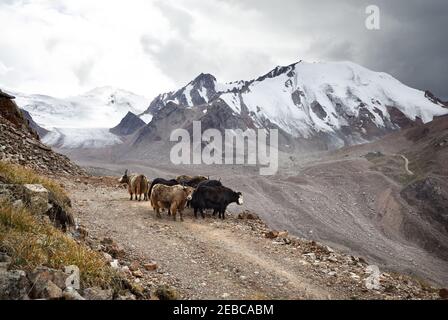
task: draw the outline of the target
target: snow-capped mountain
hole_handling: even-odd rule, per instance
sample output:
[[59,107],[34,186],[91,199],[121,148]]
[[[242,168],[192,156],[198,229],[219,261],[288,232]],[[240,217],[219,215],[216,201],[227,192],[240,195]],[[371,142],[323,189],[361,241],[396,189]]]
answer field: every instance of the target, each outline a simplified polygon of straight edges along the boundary
[[277,128],[290,137],[304,139],[326,136],[337,146],[367,141],[375,137],[417,121],[429,122],[436,116],[447,114],[448,110],[443,104],[429,94],[406,86],[388,74],[369,70],[351,62],[327,62],[309,63],[301,61],[292,65],[276,68],[255,80],[241,81],[225,84],[219,84],[214,76],[207,74],[202,74],[180,90],[160,95],[151,104],[145,113],[157,115],[170,103],[174,103],[186,109],[205,108],[194,121],[208,118],[217,110],[222,113],[225,107],[229,108],[229,112],[244,122],[246,127],[259,128]]
[[81,95],[65,98],[58,98],[42,95],[28,95],[14,92],[17,104],[23,109],[29,112],[36,122],[47,129],[56,128],[90,128],[94,127],[103,128],[110,128],[118,124],[125,115],[130,111],[137,114],[141,113],[147,106],[148,100],[143,97],[127,91],[110,87],[100,87],[92,90]]
[[210,102],[219,95],[216,90],[217,80],[212,74],[201,74],[200,75],[184,87],[176,91],[162,94],[156,97],[151,103],[148,109],[144,113],[144,115],[151,115],[156,113],[166,106],[167,102],[173,102],[188,107],[192,107]]
[[[80,95],[66,98],[58,98],[42,95],[30,95],[14,92],[18,106],[28,112],[38,125],[51,131],[41,138],[44,143],[61,148],[76,148],[101,147],[121,143],[120,139],[108,130],[118,125],[123,117],[130,112],[137,114],[143,113],[148,104],[148,100],[144,97],[135,94],[131,92],[111,87],[100,87]],[[148,115],[143,120],[148,120]]]

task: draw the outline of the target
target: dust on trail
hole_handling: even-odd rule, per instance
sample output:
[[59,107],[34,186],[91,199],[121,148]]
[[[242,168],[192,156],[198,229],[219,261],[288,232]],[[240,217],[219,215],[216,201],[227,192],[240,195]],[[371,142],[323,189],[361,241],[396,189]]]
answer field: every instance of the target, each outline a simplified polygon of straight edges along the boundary
[[322,283],[315,282],[308,277],[302,260],[292,258],[291,252],[280,250],[272,245],[272,241],[261,237],[254,237],[247,228],[232,217],[224,221],[211,218],[195,220],[187,209],[183,223],[179,221],[175,222],[165,214],[161,220],[156,218],[148,202],[130,202],[124,190],[68,183],[67,187],[71,195],[76,214],[82,224],[86,226],[91,234],[99,239],[108,236],[112,237],[130,252],[136,253],[145,260],[156,260],[160,267],[159,272],[174,279],[183,296],[190,299],[258,299],[262,298],[279,299],[315,299],[348,298],[345,294],[331,290]]

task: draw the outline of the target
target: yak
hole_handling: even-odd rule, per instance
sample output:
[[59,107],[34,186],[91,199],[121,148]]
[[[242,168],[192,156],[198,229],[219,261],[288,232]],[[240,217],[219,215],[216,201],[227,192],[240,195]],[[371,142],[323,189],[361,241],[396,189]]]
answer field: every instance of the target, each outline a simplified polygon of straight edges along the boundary
[[209,180],[209,178],[204,176],[196,176],[192,177],[190,176],[184,175],[176,178],[176,181],[181,185],[185,185],[190,187],[197,188],[198,186],[201,182]]
[[194,210],[194,214],[197,219],[198,210],[204,219],[205,217],[204,209],[212,209],[219,214],[219,219],[225,219],[225,213],[228,206],[232,203],[236,203],[239,205],[243,205],[243,197],[241,192],[236,192],[228,188],[221,186],[215,187],[205,186],[201,186],[194,192],[191,201],[191,205]]
[[197,188],[208,186],[206,187],[222,187],[223,185],[221,181],[215,180],[208,180],[200,182]]
[[161,178],[158,178],[154,179],[150,186],[148,194],[149,194],[149,197],[151,197],[152,190],[155,185],[159,184],[167,186],[172,186],[179,185],[178,181],[173,179],[172,180],[168,180]]
[[169,209],[175,221],[177,212],[179,212],[181,221],[183,221],[183,211],[185,208],[186,202],[192,199],[192,195],[194,191],[194,189],[190,187],[178,185],[173,186],[169,186],[158,184],[153,187],[151,195],[151,205],[156,213],[157,217],[161,219],[160,209]]
[[141,201],[142,193],[144,197],[144,201],[149,201],[148,192],[148,179],[143,175],[133,174],[129,175],[127,169],[124,175],[119,179],[119,183],[128,185],[128,191],[130,195],[130,200],[132,201],[135,194],[135,200]]

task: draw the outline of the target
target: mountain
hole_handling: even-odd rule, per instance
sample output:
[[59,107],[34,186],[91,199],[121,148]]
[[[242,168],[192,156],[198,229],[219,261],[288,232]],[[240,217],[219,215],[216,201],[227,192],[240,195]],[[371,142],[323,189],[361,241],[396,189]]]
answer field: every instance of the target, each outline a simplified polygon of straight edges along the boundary
[[127,91],[110,87],[97,88],[78,96],[63,98],[58,98],[42,95],[29,95],[18,93],[12,93],[16,98],[17,104],[23,109],[29,112],[35,121],[41,126],[47,129],[56,128],[110,128],[118,124],[123,117],[130,111],[136,114],[141,113],[147,105],[147,99],[143,97]]
[[137,130],[146,125],[146,123],[139,117],[133,113],[129,111],[125,117],[120,123],[119,125],[109,130],[112,133],[119,136],[126,136],[132,134]]
[[[179,125],[179,120],[169,121],[166,117],[174,117],[171,111],[173,104],[179,105],[176,112],[184,113],[180,118],[187,119],[180,126],[188,128],[193,120],[211,122],[213,126],[224,127],[220,122],[224,118],[228,129],[241,128],[277,128],[285,141],[311,142],[321,148],[333,148],[370,141],[391,131],[407,127],[415,123],[427,123],[437,116],[447,114],[448,110],[445,105],[431,94],[408,87],[386,73],[372,71],[351,62],[327,62],[309,63],[301,61],[288,66],[278,67],[256,79],[248,81],[239,81],[226,84],[219,84],[214,76],[207,74],[202,74],[180,90],[160,95],[153,100],[149,107],[143,114],[151,114],[156,116],[146,130],[139,131],[140,137],[135,138],[138,143],[147,139],[165,140],[169,137],[168,133]],[[163,137],[151,135],[158,121],[165,126]]]
[[200,75],[184,87],[174,92],[165,93],[158,96],[152,101],[148,109],[142,114],[155,114],[165,107],[168,102],[173,102],[187,107],[191,107],[207,103],[212,100],[217,96],[216,88],[217,80],[212,74],[201,74]]
[[[42,95],[30,95],[19,93],[12,93],[16,98],[17,104],[28,113],[39,127],[50,132],[43,137],[43,142],[49,145],[61,148],[99,148],[121,143],[121,139],[108,131],[111,128],[117,126],[122,118],[130,112],[140,114],[147,106],[149,100],[131,92],[111,87],[100,87],[80,95],[66,98],[58,98]],[[151,116],[144,116],[143,121],[151,120]]]

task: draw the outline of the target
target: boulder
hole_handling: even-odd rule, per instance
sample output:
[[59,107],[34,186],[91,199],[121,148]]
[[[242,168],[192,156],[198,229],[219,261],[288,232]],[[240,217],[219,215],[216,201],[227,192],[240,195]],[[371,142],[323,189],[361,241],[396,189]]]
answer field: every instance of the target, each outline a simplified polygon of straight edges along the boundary
[[93,288],[88,288],[84,290],[83,295],[86,300],[98,300],[96,301],[103,300],[112,300],[113,298],[113,290],[110,289],[104,290],[100,288],[96,287],[91,287]]
[[64,272],[67,276],[66,280],[65,281],[65,286],[68,288],[72,288],[78,290],[80,289],[80,271],[78,267],[74,265],[70,265],[72,266],[67,266],[64,268]]
[[66,281],[69,275],[62,271],[49,268],[45,267],[39,267],[28,273],[28,278],[33,284],[38,283],[44,283],[49,281],[58,286],[63,291],[66,287]]
[[65,289],[63,293],[63,298],[66,300],[85,300],[74,288],[70,287],[69,287]]
[[62,298],[63,296],[63,291],[55,284],[52,281],[48,280],[39,280],[38,278],[37,282],[33,283],[33,285],[32,289],[30,293],[30,297],[33,299],[38,299],[57,300]]
[[369,275],[369,276],[365,281],[366,288],[370,290],[379,290],[382,288],[380,284],[380,276],[381,274],[379,268],[375,265],[371,265],[366,268],[366,273],[371,275]]
[[31,211],[36,214],[45,214],[49,209],[49,192],[46,188],[39,184],[25,184],[24,187],[25,196],[25,200],[29,207]]
[[26,276],[26,272],[18,270],[9,271],[0,268],[0,300],[16,300],[23,299],[27,294],[29,290],[31,285]]

